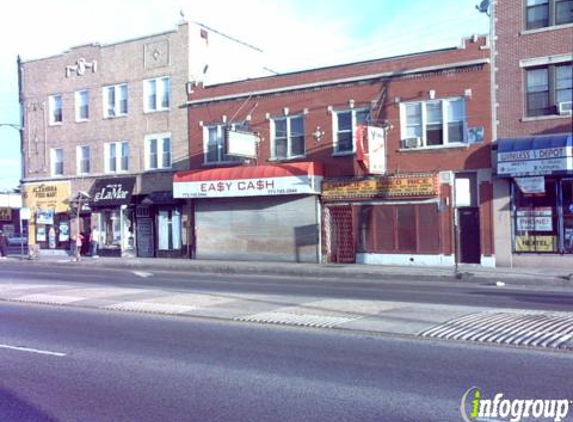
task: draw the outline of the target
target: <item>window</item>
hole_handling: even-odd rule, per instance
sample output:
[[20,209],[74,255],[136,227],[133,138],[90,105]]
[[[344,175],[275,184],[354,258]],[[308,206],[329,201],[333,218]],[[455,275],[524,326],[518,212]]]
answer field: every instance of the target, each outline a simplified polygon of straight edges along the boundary
[[170,134],[160,134],[154,135],[147,136],[145,140],[146,160],[146,170],[153,170],[171,168],[171,138]]
[[526,115],[532,117],[537,116],[557,114],[559,111],[559,103],[564,102],[568,102],[573,100],[573,67],[571,63],[559,65],[551,65],[542,67],[526,69],[526,100],[527,106]]
[[286,159],[305,156],[305,138],[304,123],[302,115],[275,119],[271,121],[273,139],[271,156],[275,159]]
[[336,135],[334,141],[334,152],[338,154],[351,153],[355,152],[355,137],[356,127],[362,124],[366,123],[369,113],[369,109],[362,109],[356,110],[352,110],[336,112],[334,118],[334,132]]
[[75,117],[76,121],[85,121],[89,119],[89,94],[87,90],[77,91],[75,94]]
[[61,95],[53,95],[49,97],[49,121],[51,125],[57,124],[61,124],[63,120],[62,109],[62,99]]
[[441,146],[451,144],[459,144],[464,142],[466,138],[466,118],[465,103],[462,98],[455,98],[440,100],[423,102],[407,103],[401,104],[402,140],[418,139],[414,144],[408,144],[404,141],[404,146],[409,148],[416,147],[424,147]]
[[[241,161],[241,158],[227,155],[227,146],[225,141],[226,131],[228,127],[227,125],[213,125],[204,127],[203,137],[204,151],[204,163],[220,163]],[[232,124],[231,128],[239,130],[247,130],[248,126],[247,124]]]
[[155,111],[168,110],[170,107],[170,77],[163,77],[162,78],[150,79],[144,81],[144,111],[148,112]]
[[55,176],[56,175],[63,175],[63,149],[51,149],[50,153],[51,159],[51,174]]
[[120,84],[103,88],[103,95],[104,99],[103,103],[104,111],[104,118],[109,118],[128,115],[128,89],[127,84]]
[[105,144],[105,150],[104,154],[105,164],[105,172],[109,173],[124,172],[129,171],[129,146],[127,140],[122,142],[117,142],[109,143]]
[[440,252],[439,215],[437,204],[402,204],[400,205],[363,205],[359,206],[357,215],[359,232],[357,245],[359,252],[368,253],[425,253],[432,254]]
[[526,0],[526,29],[530,30],[540,28],[571,23],[573,22],[573,0]]
[[86,174],[90,173],[90,146],[77,146],[77,174]]

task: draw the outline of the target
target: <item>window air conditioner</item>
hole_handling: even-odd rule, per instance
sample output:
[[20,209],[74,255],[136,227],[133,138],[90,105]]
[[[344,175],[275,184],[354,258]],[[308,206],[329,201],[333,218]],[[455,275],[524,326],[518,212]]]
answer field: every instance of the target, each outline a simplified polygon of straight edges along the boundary
[[571,101],[567,101],[565,102],[560,102],[558,105],[558,111],[560,115],[572,114],[573,106],[573,102]]
[[406,138],[402,140],[402,148],[406,149],[419,148],[421,145],[421,138],[419,137],[413,137],[411,138]]

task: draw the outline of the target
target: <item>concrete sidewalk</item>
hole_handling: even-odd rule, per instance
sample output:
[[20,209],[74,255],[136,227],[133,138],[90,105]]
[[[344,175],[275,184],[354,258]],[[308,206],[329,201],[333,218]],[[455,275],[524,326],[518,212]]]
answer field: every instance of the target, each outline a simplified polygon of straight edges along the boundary
[[[83,257],[79,263],[68,256],[44,255],[35,261],[22,261],[29,264],[42,265],[101,266],[106,268],[125,269],[137,271],[156,271],[231,274],[249,274],[297,277],[312,277],[351,280],[397,280],[469,283],[489,283],[494,284],[498,282],[514,285],[568,288],[573,289],[573,269],[551,268],[491,268],[474,265],[460,265],[457,272],[451,267],[409,266],[387,266],[352,264],[321,264],[274,262],[220,261],[150,258],[97,258]],[[15,256],[11,259],[20,259]]]

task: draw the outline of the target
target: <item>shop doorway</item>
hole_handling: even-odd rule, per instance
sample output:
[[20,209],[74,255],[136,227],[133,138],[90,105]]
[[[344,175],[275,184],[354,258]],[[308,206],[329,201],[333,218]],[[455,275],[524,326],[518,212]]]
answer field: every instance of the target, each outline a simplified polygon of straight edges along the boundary
[[326,223],[325,232],[327,252],[327,262],[336,263],[356,263],[356,244],[354,232],[353,213],[351,206],[330,206],[326,208],[327,215],[325,221]]
[[459,233],[459,259],[461,263],[479,264],[481,260],[480,227],[479,208],[475,207],[466,207],[458,209]]

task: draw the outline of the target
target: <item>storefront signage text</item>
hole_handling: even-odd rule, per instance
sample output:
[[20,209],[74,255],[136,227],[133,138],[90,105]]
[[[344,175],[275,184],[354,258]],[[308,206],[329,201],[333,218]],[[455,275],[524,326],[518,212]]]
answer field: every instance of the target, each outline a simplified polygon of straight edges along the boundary
[[202,198],[225,197],[266,196],[298,194],[318,194],[319,192],[321,178],[317,176],[289,176],[287,177],[263,178],[249,179],[223,180],[188,182],[178,182],[174,183],[174,197],[179,198]]
[[499,175],[508,175],[512,176],[527,175],[544,175],[551,174],[555,172],[573,170],[573,154],[572,147],[568,146],[558,147],[542,149],[536,149],[498,153],[497,159],[498,163],[497,170]]
[[556,251],[556,236],[516,236],[515,241],[515,252],[552,252]]
[[31,208],[33,213],[37,208],[48,209],[54,209],[56,213],[67,212],[69,204],[68,200],[71,195],[71,191],[70,182],[64,181],[66,182],[55,182],[35,184],[24,184],[22,193],[23,199],[23,205]]
[[553,213],[551,207],[539,207],[534,209],[518,209],[516,212],[517,231],[536,231],[553,232]]
[[108,185],[105,187],[101,188],[101,190],[95,194],[94,198],[94,202],[96,203],[102,200],[111,200],[126,199],[130,193],[130,191],[124,190],[122,184],[118,184],[114,185]]
[[410,176],[394,176],[375,179],[371,179],[344,181],[327,181],[323,182],[323,191],[322,196],[326,199],[353,199],[376,198],[396,198],[419,197],[432,197],[438,195],[438,187],[436,175],[423,175],[418,177]]

